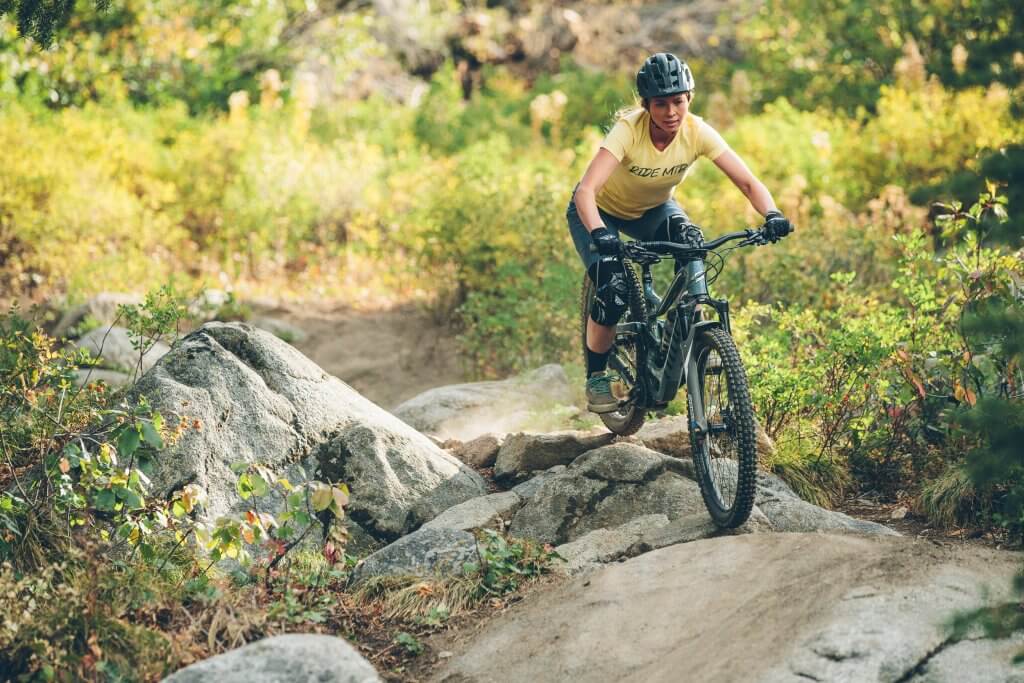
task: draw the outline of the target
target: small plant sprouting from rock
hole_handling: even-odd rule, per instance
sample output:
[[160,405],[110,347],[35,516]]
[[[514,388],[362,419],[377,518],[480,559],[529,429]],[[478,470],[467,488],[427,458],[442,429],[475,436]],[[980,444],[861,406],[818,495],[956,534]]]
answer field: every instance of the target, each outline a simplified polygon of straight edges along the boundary
[[423,652],[424,646],[415,636],[406,632],[399,632],[395,638],[395,642],[405,650],[409,655],[417,656]]
[[118,318],[123,319],[133,347],[139,354],[133,374],[137,375],[141,370],[144,355],[163,337],[171,337],[175,340],[179,335],[181,322],[189,317],[187,299],[171,285],[167,284],[147,293],[142,305],[132,305],[122,304],[118,306]]
[[480,581],[479,588],[483,595],[501,596],[519,589],[522,583],[536,578],[548,572],[552,561],[561,558],[547,545],[541,546],[523,539],[507,539],[496,530],[484,529],[480,545],[481,566],[468,563],[463,569],[468,573],[479,572]]

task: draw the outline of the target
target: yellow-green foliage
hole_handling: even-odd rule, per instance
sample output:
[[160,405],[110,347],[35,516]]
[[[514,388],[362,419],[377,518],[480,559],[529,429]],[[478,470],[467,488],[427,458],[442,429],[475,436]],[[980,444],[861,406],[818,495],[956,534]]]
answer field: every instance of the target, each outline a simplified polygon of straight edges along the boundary
[[399,233],[396,239],[417,256],[442,296],[457,308],[465,324],[463,340],[479,373],[488,373],[534,366],[546,360],[564,358],[575,351],[576,311],[571,305],[582,271],[570,241],[564,213],[569,197],[565,157],[539,150],[531,154],[518,154],[505,138],[497,135],[470,146],[448,166],[446,175],[431,185],[431,197],[412,216],[418,230]]
[[178,226],[170,209],[177,197],[175,186],[160,177],[160,150],[152,135],[151,118],[128,111],[101,109],[66,110],[50,115],[16,105],[0,110],[0,146],[4,151],[4,162],[0,166],[0,234],[10,254],[4,261],[5,275],[19,290],[41,285],[46,290],[65,287],[74,293],[104,289],[134,289],[137,283],[165,280],[173,271],[177,255],[184,251],[186,233]]
[[867,117],[838,142],[836,153],[838,186],[844,189],[842,196],[848,204],[854,206],[875,196],[884,185],[895,184],[908,188],[935,185],[962,168],[977,169],[977,154],[982,151],[995,149],[1024,136],[1024,123],[1011,113],[1011,93],[999,83],[986,88],[946,89],[934,81],[915,89],[883,87],[875,116]]

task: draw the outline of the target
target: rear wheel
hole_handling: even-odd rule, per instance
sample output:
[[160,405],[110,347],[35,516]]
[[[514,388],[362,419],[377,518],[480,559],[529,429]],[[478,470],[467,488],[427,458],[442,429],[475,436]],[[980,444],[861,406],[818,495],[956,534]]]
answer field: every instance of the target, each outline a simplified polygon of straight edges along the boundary
[[[631,336],[619,335],[613,345],[609,359],[609,368],[619,378],[611,384],[612,393],[619,401],[619,408],[612,412],[599,414],[602,421],[611,432],[624,436],[635,434],[643,425],[646,411],[637,406],[637,399],[640,370],[646,362],[646,352],[636,335]],[[638,278],[633,270],[627,265],[626,272],[630,292],[627,311],[622,322],[638,322],[645,320],[645,306]],[[581,346],[585,368],[587,359],[586,346],[587,326],[597,287],[585,273],[581,295]]]
[[747,521],[754,503],[756,487],[756,436],[753,409],[744,368],[733,340],[724,329],[710,328],[701,332],[694,349],[700,396],[688,395],[688,409],[692,427],[695,405],[702,405],[708,426],[707,432],[701,436],[691,428],[690,436],[694,462],[703,499],[716,525],[726,528],[738,527]]

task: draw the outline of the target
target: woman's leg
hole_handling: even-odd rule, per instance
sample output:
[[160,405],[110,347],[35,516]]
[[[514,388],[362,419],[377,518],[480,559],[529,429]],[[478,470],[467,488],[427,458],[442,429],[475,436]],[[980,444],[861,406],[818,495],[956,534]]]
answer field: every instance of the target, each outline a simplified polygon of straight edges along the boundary
[[[566,215],[574,245],[590,277],[597,289],[597,297],[587,325],[588,375],[606,370],[607,356],[614,340],[615,326],[625,309],[628,292],[621,260],[616,257],[600,256],[594,249],[588,232],[577,214],[574,203],[570,201]],[[618,234],[620,220],[602,211],[601,215],[608,229]]]
[[[618,408],[618,401],[611,391],[611,378],[607,371],[608,360],[615,335],[615,326],[625,309],[628,295],[623,264],[618,257],[601,256],[594,249],[588,232],[577,214],[574,204],[571,200],[566,215],[574,245],[596,289],[595,298],[587,323],[585,344],[586,352],[586,393],[588,409],[598,413],[612,412]],[[618,233],[617,219],[600,211],[607,229]]]

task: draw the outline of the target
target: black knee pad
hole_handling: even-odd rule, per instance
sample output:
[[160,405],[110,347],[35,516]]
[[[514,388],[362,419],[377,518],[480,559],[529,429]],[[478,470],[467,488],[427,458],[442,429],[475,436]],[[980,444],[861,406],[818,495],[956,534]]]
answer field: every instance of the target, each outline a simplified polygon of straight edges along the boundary
[[669,217],[665,225],[659,232],[663,232],[658,238],[678,243],[689,244],[696,246],[703,243],[703,235],[699,228],[691,223],[685,214],[676,214]]
[[621,318],[627,306],[628,296],[628,287],[622,262],[617,257],[604,257],[589,268],[589,276],[596,286],[596,294],[590,313],[591,318],[595,323],[606,326],[615,325]]

